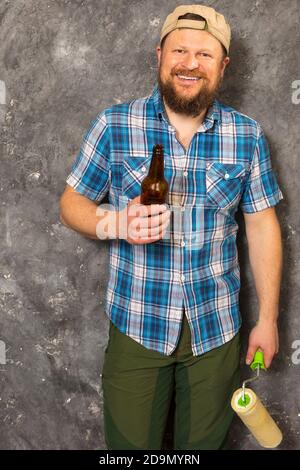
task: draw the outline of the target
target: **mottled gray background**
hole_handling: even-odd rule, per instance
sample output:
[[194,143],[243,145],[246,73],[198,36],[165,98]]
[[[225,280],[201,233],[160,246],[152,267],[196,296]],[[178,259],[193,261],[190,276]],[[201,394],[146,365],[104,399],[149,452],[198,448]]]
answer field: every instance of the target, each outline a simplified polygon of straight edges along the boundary
[[[0,205],[0,340],[6,344],[6,364],[0,364],[0,449],[105,449],[102,408],[101,371],[108,334],[108,321],[103,310],[108,268],[108,243],[89,240],[66,228],[59,221],[59,198],[65,186],[65,179],[82,142],[83,135],[95,115],[107,106],[150,94],[156,79],[156,57],[154,51],[165,16],[180,2],[168,0],[111,0],[0,0],[0,79],[6,85],[6,98],[0,101],[0,156],[1,160]],[[273,164],[285,198],[277,208],[284,240],[284,266],[280,312],[280,330],[281,350],[270,370],[253,386],[283,430],[285,437],[280,449],[300,449],[300,365],[292,364],[293,342],[300,339],[299,300],[300,271],[299,262],[299,153],[299,120],[300,106],[292,103],[293,82],[300,79],[299,60],[300,0],[220,0],[205,2],[227,15],[233,30],[231,62],[223,87],[222,100],[260,121],[271,144]],[[238,213],[241,228],[238,240],[242,274],[241,309],[244,320],[243,341],[245,349],[249,330],[254,324],[257,312],[255,289],[250,269],[242,215]],[[231,446],[236,449],[256,449],[260,448],[237,417],[231,429]],[[243,366],[243,377],[251,375],[249,369]]]

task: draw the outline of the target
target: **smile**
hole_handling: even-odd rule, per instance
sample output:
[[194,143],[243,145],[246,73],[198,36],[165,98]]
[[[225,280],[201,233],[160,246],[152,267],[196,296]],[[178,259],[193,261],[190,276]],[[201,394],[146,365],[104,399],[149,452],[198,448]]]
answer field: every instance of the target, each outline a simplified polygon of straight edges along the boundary
[[176,75],[179,80],[184,83],[190,83],[190,84],[198,82],[198,81],[202,79],[199,77],[189,77],[182,75],[176,74],[178,75]]

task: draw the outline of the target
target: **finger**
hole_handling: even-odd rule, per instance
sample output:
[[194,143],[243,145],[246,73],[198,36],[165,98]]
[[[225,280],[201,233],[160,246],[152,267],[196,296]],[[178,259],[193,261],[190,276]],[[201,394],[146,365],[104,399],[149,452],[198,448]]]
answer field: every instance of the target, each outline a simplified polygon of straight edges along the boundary
[[160,225],[152,226],[151,221],[152,217],[147,218],[143,219],[139,217],[134,219],[128,224],[128,228],[127,233],[131,243],[137,242],[137,244],[145,243],[149,243],[158,239],[165,235],[168,226],[170,221],[170,212],[166,215],[162,214],[160,216],[164,222]]
[[270,367],[273,357],[274,356],[265,356],[264,359],[265,367],[268,369]]
[[280,353],[279,352],[279,336],[277,332],[276,347],[276,354]]
[[166,227],[162,229],[159,234],[159,238],[162,239],[164,238],[167,232],[167,227]]
[[156,227],[158,227],[169,221],[170,217],[169,214],[165,213],[166,214],[162,214],[152,217],[139,217],[134,219],[129,223],[134,227],[139,224],[140,229],[143,230],[148,230],[148,233],[150,233],[150,230]]
[[264,361],[266,368],[269,368],[273,359],[274,355],[274,353],[267,351],[265,351],[264,354]]
[[162,224],[155,226],[147,227],[143,228],[142,227],[139,235],[142,237],[148,238],[155,237],[159,234],[160,234],[166,230],[170,222],[169,218],[167,218]]
[[135,204],[130,204],[128,207],[128,212],[127,210],[128,217],[136,218],[137,217],[147,217],[148,215],[148,211],[147,206],[140,204],[139,204],[133,203]]
[[143,238],[131,239],[130,238],[127,240],[130,244],[135,245],[139,245],[152,243],[152,240],[148,238],[144,239]]
[[247,353],[246,358],[246,364],[249,365],[250,365],[253,360],[255,354],[257,350],[258,349],[256,345],[250,344],[249,344]]
[[157,215],[153,215],[149,217],[145,217],[140,219],[141,228],[147,228],[147,227],[151,229],[155,227],[162,225],[167,221],[169,221],[170,217],[170,211],[168,211]]
[[152,243],[162,238],[166,232],[166,230],[163,231],[158,234],[158,235],[151,238],[148,237],[144,238],[139,238],[131,239],[129,242],[132,244],[140,245],[143,244],[147,244]]
[[128,216],[132,217],[138,217],[147,219],[148,218],[168,211],[167,207],[164,205],[149,205],[135,204],[131,204],[128,208]]
[[131,200],[130,199],[129,204],[140,204],[141,199],[141,195],[139,195],[137,196]]
[[148,228],[141,228],[141,229],[139,233],[140,237],[146,238],[148,237],[150,238],[155,237],[165,231],[169,224],[169,218],[165,220],[163,224],[156,226]]
[[169,210],[167,206],[164,204],[151,204],[149,205],[144,205],[146,215],[144,216],[152,217],[161,213],[164,213],[168,211]]
[[169,223],[167,221],[164,225],[160,226],[158,234],[154,236],[156,240],[158,239],[162,239],[166,234],[168,226]]

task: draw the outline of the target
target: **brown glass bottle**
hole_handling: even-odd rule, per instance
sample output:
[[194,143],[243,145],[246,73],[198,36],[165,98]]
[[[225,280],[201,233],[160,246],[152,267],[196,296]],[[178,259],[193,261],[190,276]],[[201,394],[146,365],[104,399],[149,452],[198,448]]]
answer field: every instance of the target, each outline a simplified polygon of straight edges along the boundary
[[148,174],[142,182],[141,185],[141,204],[147,205],[152,204],[162,204],[167,203],[167,197],[169,189],[168,183],[164,176],[164,159],[163,146],[159,144],[155,145],[154,144],[151,162]]

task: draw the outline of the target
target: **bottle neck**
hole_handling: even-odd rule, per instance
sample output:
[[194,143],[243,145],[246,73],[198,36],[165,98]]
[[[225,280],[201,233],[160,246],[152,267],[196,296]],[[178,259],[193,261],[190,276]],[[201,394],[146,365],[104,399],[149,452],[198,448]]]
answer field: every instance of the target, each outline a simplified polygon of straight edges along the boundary
[[164,177],[164,157],[162,153],[157,154],[153,153],[155,154],[152,157],[151,163],[148,175],[152,178],[159,179],[163,179]]

